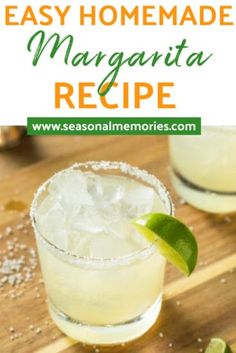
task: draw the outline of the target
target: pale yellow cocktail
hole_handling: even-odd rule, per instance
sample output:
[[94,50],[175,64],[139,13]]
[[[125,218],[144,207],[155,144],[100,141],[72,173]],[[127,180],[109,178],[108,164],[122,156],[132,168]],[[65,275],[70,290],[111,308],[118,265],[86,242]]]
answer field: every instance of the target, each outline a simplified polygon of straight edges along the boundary
[[165,259],[156,249],[154,245],[150,243],[131,226],[131,219],[152,211],[172,214],[172,206],[167,192],[161,183],[152,175],[123,163],[113,162],[89,162],[76,165],[55,175],[38,190],[32,206],[32,216],[35,229],[42,269],[48,297],[51,316],[62,331],[80,341],[95,344],[111,344],[128,341],[140,336],[152,326],[160,312],[165,265]]
[[235,155],[236,147],[236,127],[206,127],[202,129],[202,136],[170,136],[169,140],[170,156],[172,171],[171,175],[173,184],[180,196],[192,205],[209,212],[222,213],[232,212],[236,211],[236,159]]

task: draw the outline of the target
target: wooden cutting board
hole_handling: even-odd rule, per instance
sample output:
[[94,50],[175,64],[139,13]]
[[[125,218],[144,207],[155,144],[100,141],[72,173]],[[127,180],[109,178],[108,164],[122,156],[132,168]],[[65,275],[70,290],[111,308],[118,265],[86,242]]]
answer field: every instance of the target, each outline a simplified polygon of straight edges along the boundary
[[[62,140],[68,143],[65,154],[62,146],[53,154],[58,156],[19,169],[4,179],[0,180],[0,262],[4,262],[4,255],[15,259],[25,255],[25,268],[24,277],[30,280],[14,287],[10,284],[3,284],[0,288],[0,353],[7,353],[106,353],[127,353],[195,353],[203,351],[211,337],[220,337],[228,341],[236,352],[236,269],[236,214],[229,217],[211,215],[197,210],[181,202],[170,185],[168,174],[168,152],[167,139],[163,137],[136,137],[82,137],[77,144],[72,145],[70,138]],[[169,189],[175,202],[177,216],[193,228],[198,240],[200,252],[198,266],[194,274],[189,278],[183,278],[172,266],[168,265],[166,274],[164,302],[160,317],[152,329],[141,338],[129,344],[110,347],[85,346],[65,337],[55,326],[48,315],[45,292],[37,259],[34,254],[35,244],[34,236],[28,218],[28,212],[33,195],[38,186],[55,172],[77,161],[92,160],[122,160],[146,169],[160,178]],[[13,161],[8,160],[12,170]],[[0,273],[1,279],[5,275]],[[28,270],[31,274],[25,275]],[[31,153],[26,151],[26,156]]]

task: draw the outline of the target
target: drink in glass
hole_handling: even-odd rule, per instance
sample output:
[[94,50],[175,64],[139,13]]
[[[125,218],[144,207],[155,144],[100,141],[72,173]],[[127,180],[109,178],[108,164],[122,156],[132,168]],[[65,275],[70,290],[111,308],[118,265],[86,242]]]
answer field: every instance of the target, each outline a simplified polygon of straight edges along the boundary
[[173,184],[180,196],[192,205],[203,210],[215,213],[226,213],[236,211],[236,159],[235,155],[236,147],[236,127],[203,127],[201,136],[169,136],[169,142],[171,165],[171,176]]
[[138,233],[131,224],[131,219],[150,212],[172,213],[172,206],[169,194],[157,178],[139,169],[120,162],[88,162],[77,164],[58,173],[42,185],[36,193],[32,206],[31,214],[36,236],[42,270],[48,298],[49,311],[57,326],[70,337],[83,342],[93,344],[112,344],[130,341],[144,334],[156,321],[161,307],[164,273],[166,260],[157,250],[155,246]]

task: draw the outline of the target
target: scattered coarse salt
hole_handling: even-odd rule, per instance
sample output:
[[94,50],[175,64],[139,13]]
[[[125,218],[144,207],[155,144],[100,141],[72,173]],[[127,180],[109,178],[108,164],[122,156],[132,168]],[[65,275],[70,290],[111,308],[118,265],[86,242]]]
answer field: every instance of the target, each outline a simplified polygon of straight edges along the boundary
[[165,337],[164,336],[164,335],[161,331],[159,334],[160,339],[161,338]]
[[0,269],[0,273],[6,274],[7,275],[11,274],[15,272],[19,272],[22,267],[22,266],[24,263],[23,258],[21,257],[17,259],[9,259],[6,257],[5,257],[1,265]]
[[[3,237],[3,241],[5,248],[0,251],[0,294],[3,299],[8,300],[19,300],[24,295],[25,291],[24,289],[28,286],[27,282],[31,282],[36,276],[35,270],[38,265],[38,261],[37,254],[34,248],[22,243],[20,237],[15,236],[16,228],[6,227],[1,235]],[[13,341],[22,337],[22,333],[16,333],[14,327],[9,327],[9,339]],[[36,328],[31,324],[28,328],[37,334],[40,334],[42,330],[40,327]],[[40,285],[35,282],[36,286],[38,284],[35,288],[36,292],[35,291],[36,299],[40,297],[39,289]],[[23,225],[20,224],[16,229],[21,230]],[[27,320],[30,324],[30,318],[28,316]],[[43,284],[42,278],[41,280]]]
[[25,224],[28,225],[29,225],[31,224],[31,220],[29,219],[27,220],[26,220]]
[[23,224],[18,224],[16,227],[17,230],[23,230],[24,227]]
[[201,353],[203,352],[203,348],[200,348],[199,351]]
[[36,334],[40,334],[42,332],[41,328],[37,328],[35,331]]
[[207,264],[207,262],[204,262],[202,261],[198,264],[201,266],[206,266]]
[[5,230],[5,235],[8,236],[12,234],[13,232],[12,228],[10,227],[6,227]]
[[173,347],[173,343],[169,343],[169,347],[172,348]]
[[198,337],[200,338],[197,338],[197,342],[201,343],[202,342],[202,338]]
[[32,248],[29,249],[30,254],[33,258],[36,257],[36,251]]
[[97,347],[95,350],[95,353],[99,353],[100,351]]
[[7,283],[8,282],[8,278],[9,277],[5,276],[1,278],[0,282],[3,284]]
[[12,285],[12,286],[16,286],[16,285],[21,283],[23,281],[23,277],[21,273],[18,273],[10,275],[8,277],[8,283]]
[[187,202],[183,199],[180,199],[179,202],[180,205],[185,205],[186,203]]
[[22,337],[18,334],[14,334],[14,335],[10,337],[13,337],[12,340],[19,339],[17,338]]
[[180,301],[176,301],[177,306],[180,306],[181,304],[181,302]]
[[220,279],[220,281],[223,285],[224,284],[227,282],[225,278],[221,278],[223,279]]

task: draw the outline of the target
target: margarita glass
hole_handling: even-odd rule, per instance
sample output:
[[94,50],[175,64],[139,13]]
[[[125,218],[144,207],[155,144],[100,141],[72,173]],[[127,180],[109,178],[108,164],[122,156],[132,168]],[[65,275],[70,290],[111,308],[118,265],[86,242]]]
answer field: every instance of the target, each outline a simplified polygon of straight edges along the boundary
[[236,211],[236,160],[235,156],[236,146],[236,127],[203,127],[201,136],[170,136],[169,141],[171,165],[171,174],[172,182],[176,190],[187,202],[200,209],[215,213],[226,213]]
[[113,344],[130,341],[144,334],[156,321],[161,308],[163,283],[166,260],[158,251],[156,247],[137,232],[131,224],[132,219],[148,212],[160,212],[171,215],[173,208],[168,192],[158,179],[144,171],[121,162],[103,162],[79,163],[56,174],[39,188],[32,203],[31,216],[36,236],[42,270],[48,298],[49,311],[53,320],[62,331],[74,339],[91,344]]

